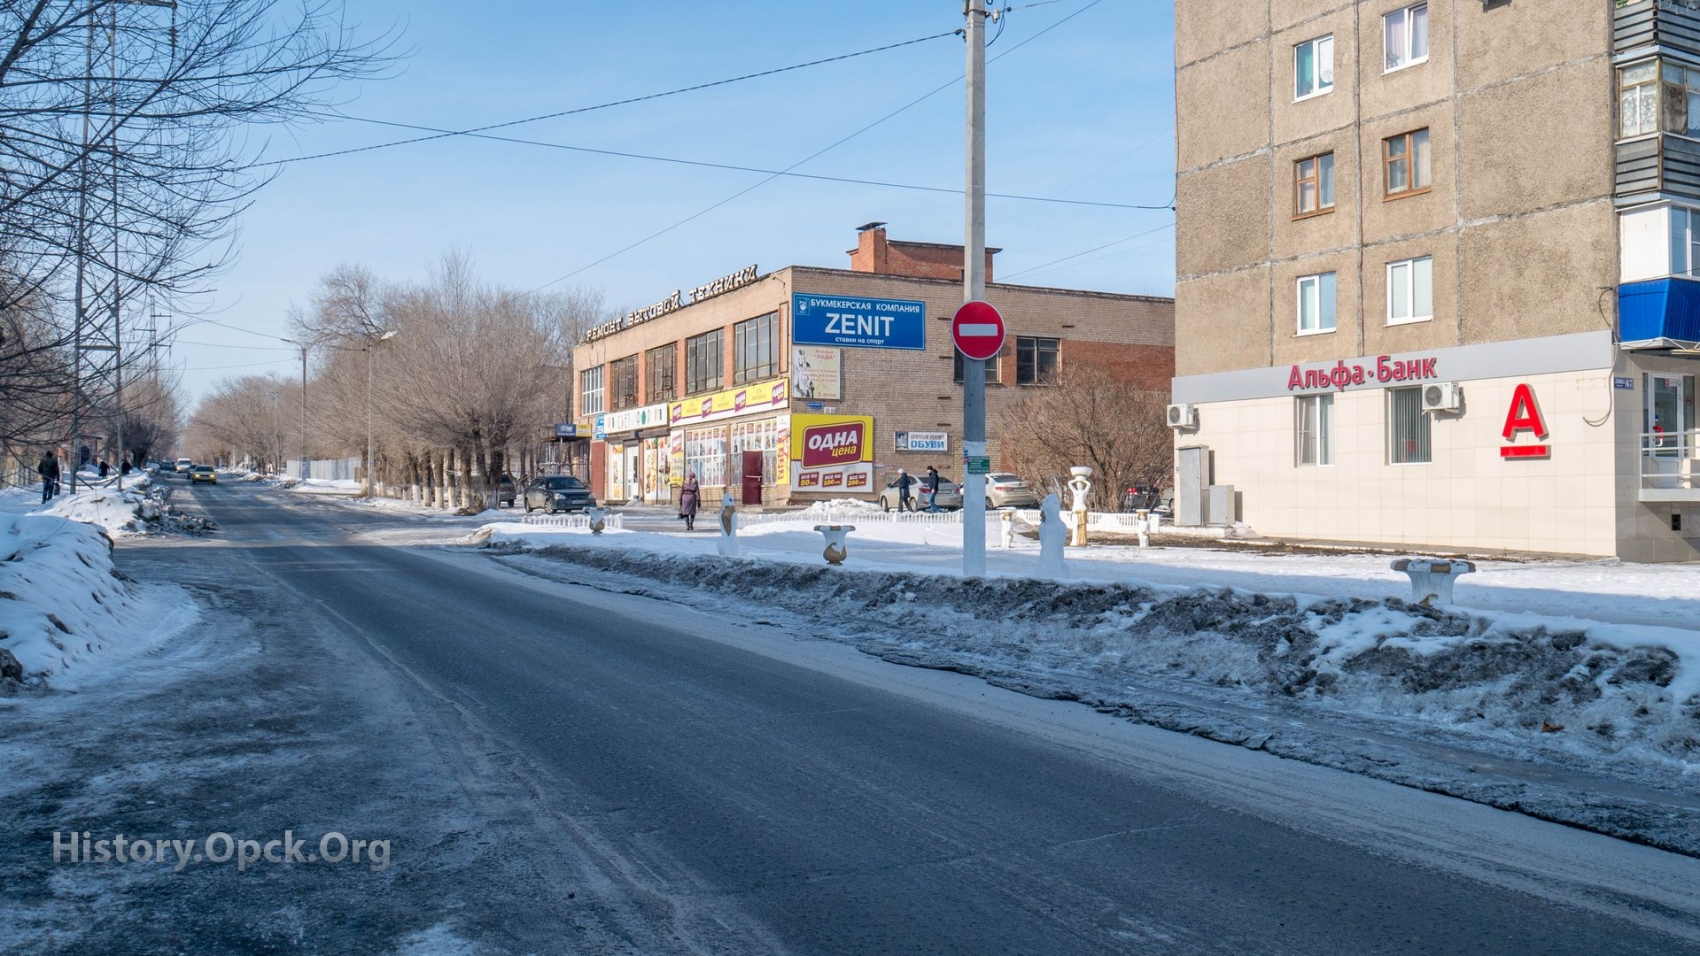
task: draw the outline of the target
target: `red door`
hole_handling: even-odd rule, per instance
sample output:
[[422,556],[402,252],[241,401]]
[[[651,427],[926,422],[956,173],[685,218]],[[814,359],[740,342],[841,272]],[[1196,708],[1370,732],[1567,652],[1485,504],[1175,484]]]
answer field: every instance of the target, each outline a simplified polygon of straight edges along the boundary
[[741,503],[745,505],[760,505],[762,501],[763,453],[759,451],[742,451],[742,496]]

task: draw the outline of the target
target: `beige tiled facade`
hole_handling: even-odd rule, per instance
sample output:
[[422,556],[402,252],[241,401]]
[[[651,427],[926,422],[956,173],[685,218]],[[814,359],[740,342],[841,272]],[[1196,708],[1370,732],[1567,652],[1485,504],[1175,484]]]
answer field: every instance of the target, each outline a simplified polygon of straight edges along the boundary
[[[1177,446],[1204,445],[1212,451],[1215,482],[1236,487],[1242,520],[1265,535],[1396,544],[1608,555],[1637,560],[1693,560],[1700,503],[1642,500],[1643,397],[1649,373],[1697,367],[1685,358],[1619,352],[1612,339],[1619,274],[1618,205],[1614,203],[1615,84],[1612,3],[1601,0],[1485,4],[1467,0],[1191,0],[1177,5],[1177,399],[1197,407],[1197,428],[1177,430]],[[1296,396],[1277,387],[1212,393],[1241,372],[1375,362],[1377,356],[1443,354],[1469,378],[1453,376],[1467,397],[1462,412],[1432,414],[1432,460],[1426,464],[1389,465],[1389,415],[1385,387],[1351,387],[1335,395],[1336,463],[1323,467],[1296,465]],[[1532,387],[1550,428],[1551,457],[1535,461],[1502,458],[1503,429],[1513,389]],[[1430,316],[1408,323],[1389,319],[1389,264],[1419,257],[1432,267]],[[1389,196],[1385,141],[1420,130],[1429,137],[1426,189]],[[1427,18],[1427,59],[1387,69],[1383,18],[1416,5]],[[1325,153],[1334,157],[1334,207],[1302,216],[1295,204],[1295,163]],[[1335,328],[1321,333],[1299,329],[1298,279],[1326,272],[1335,284]],[[1295,47],[1332,37],[1332,89],[1297,97]],[[1567,336],[1564,361],[1549,369],[1527,361],[1496,376],[1493,363],[1508,353],[1484,347]]]

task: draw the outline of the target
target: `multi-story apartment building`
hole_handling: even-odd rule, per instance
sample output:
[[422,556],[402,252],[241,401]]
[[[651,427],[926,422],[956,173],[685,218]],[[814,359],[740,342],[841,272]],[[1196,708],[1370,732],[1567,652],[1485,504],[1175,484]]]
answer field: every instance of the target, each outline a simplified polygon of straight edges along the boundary
[[[950,338],[950,320],[962,301],[963,247],[888,239],[881,222],[862,227],[848,269],[790,266],[763,275],[755,266],[686,293],[682,291],[595,330],[573,352],[579,382],[577,435],[592,436],[583,463],[599,500],[673,502],[685,474],[695,472],[709,503],[728,490],[746,504],[789,504],[836,497],[873,498],[900,466],[915,475],[934,464],[948,477],[959,478],[962,449],[961,369]],[[999,308],[1009,330],[1004,352],[988,365],[988,452],[998,466],[1000,423],[1030,387],[1049,387],[1070,362],[1107,366],[1133,388],[1164,392],[1173,374],[1173,299],[1026,286],[994,282],[989,249],[986,299]]]
[[1618,556],[1636,561],[1700,558],[1700,488],[1695,485],[1695,345],[1700,333],[1700,0],[1184,0],[1177,4],[1177,371],[1171,415],[1186,481],[1230,486],[1238,518],[1266,536]]

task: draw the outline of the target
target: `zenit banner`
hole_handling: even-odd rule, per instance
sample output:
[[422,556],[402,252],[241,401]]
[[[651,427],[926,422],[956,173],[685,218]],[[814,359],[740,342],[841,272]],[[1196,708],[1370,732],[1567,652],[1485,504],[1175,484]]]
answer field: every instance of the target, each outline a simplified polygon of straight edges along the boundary
[[805,294],[793,294],[792,311],[792,339],[794,345],[809,345],[904,350],[926,350],[925,303],[917,300],[897,300]]

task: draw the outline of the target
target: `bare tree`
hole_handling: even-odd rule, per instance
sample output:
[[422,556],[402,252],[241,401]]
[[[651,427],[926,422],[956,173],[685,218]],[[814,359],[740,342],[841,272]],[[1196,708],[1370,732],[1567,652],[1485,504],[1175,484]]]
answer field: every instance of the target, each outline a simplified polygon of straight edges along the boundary
[[1066,480],[1071,466],[1082,465],[1093,467],[1098,508],[1115,511],[1125,490],[1134,485],[1168,485],[1173,469],[1173,436],[1166,423],[1167,393],[1137,391],[1106,369],[1078,361],[1065,366],[1051,386],[1030,388],[1008,419],[1002,442],[1003,453],[1011,468],[1039,489]]

